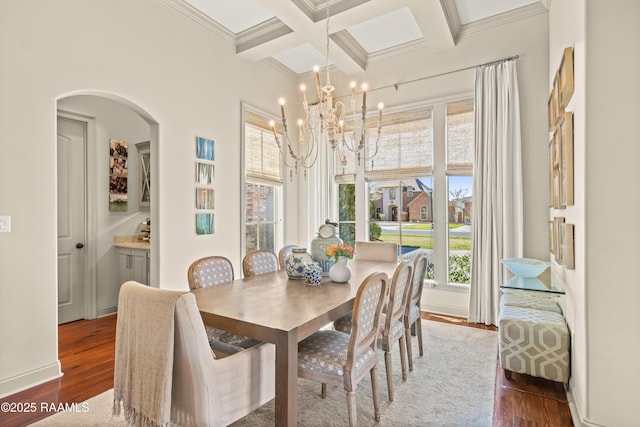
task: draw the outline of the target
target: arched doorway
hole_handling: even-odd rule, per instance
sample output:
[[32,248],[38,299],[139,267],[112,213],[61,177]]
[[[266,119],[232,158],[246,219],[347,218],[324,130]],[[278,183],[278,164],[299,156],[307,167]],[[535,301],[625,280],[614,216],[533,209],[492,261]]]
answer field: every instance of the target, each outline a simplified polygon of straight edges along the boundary
[[[58,145],[64,141],[67,123],[73,123],[85,128],[84,152],[80,157],[83,161],[79,167],[83,181],[81,202],[83,206],[81,218],[73,218],[82,222],[83,235],[71,249],[81,255],[80,267],[81,293],[71,294],[72,284],[64,284],[61,288],[63,278],[59,275],[59,300],[83,304],[82,318],[90,319],[116,311],[118,287],[115,281],[113,247],[115,235],[136,233],[135,225],[143,218],[153,218],[154,225],[158,223],[158,178],[151,173],[151,203],[145,210],[139,208],[137,202],[131,204],[131,208],[124,212],[110,212],[108,207],[109,201],[109,139],[129,139],[130,166],[133,171],[138,171],[136,143],[148,141],[151,154],[151,171],[157,171],[158,160],[157,151],[159,135],[157,121],[146,111],[133,102],[119,95],[98,91],[79,91],[59,96],[56,101],[56,130],[58,134]],[[158,239],[154,239],[149,251],[151,280],[157,284],[158,268]],[[67,173],[74,166],[59,159],[57,177],[60,195],[61,178],[67,178]],[[58,227],[60,240],[61,224],[66,224],[64,201],[59,196],[57,205],[59,213]],[[59,256],[59,273],[64,274],[67,267],[64,257]],[[71,151],[70,144],[66,144],[64,158],[67,151]],[[131,179],[131,185],[137,185],[137,179]],[[74,320],[62,318],[62,314],[58,322]]]

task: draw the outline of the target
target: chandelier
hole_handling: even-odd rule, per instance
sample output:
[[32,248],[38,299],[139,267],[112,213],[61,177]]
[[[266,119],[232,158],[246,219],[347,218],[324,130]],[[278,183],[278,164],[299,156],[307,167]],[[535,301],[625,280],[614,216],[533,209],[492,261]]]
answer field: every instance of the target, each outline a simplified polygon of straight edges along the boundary
[[331,83],[329,61],[329,48],[330,44],[329,31],[329,0],[327,4],[326,31],[326,81],[324,86],[321,81],[320,67],[316,65],[313,69],[316,82],[316,102],[309,103],[306,92],[306,85],[300,84],[304,117],[297,120],[298,135],[297,140],[290,137],[285,111],[285,98],[279,98],[282,122],[282,142],[276,130],[274,120],[269,122],[285,166],[290,169],[290,176],[302,169],[306,178],[308,170],[316,164],[324,135],[343,167],[343,173],[348,162],[346,157],[350,153],[355,153],[359,166],[362,159],[372,161],[378,151],[378,144],[381,136],[383,103],[378,104],[376,131],[377,135],[372,153],[366,154],[365,147],[367,136],[367,107],[366,102],[368,87],[367,83],[361,84],[362,102],[360,115],[356,111],[356,82],[351,82],[350,112],[342,101],[334,101],[334,87]]

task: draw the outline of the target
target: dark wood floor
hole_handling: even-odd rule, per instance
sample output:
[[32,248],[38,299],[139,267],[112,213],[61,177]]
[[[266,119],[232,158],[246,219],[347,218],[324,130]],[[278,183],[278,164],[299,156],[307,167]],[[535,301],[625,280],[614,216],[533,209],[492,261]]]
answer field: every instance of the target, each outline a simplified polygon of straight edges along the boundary
[[[50,408],[60,403],[79,403],[113,387],[116,315],[89,321],[84,320],[73,322],[59,326],[59,356],[64,375],[60,378],[1,399],[0,404],[6,402],[16,410],[27,408],[28,411],[12,412],[0,411],[0,426],[7,427],[25,426],[51,415]],[[511,380],[507,380],[497,364],[493,427],[533,427],[552,426],[556,427],[573,426],[565,392],[562,385],[554,382],[514,373]],[[464,319],[423,313],[423,318],[477,328],[495,330],[495,327],[467,323]]]

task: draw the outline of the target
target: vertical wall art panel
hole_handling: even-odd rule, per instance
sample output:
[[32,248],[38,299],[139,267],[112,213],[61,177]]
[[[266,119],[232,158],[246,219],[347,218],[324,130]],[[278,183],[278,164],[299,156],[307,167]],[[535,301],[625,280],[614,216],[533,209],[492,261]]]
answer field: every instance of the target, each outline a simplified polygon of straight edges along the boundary
[[110,179],[109,188],[109,211],[122,212],[127,211],[128,207],[128,201],[127,197],[128,187],[128,144],[122,140],[110,139],[109,174]]
[[196,224],[196,235],[214,234],[215,230],[214,221],[215,216],[213,211],[215,206],[214,199],[214,187],[213,189],[214,177],[215,142],[211,139],[200,137],[196,137],[196,148],[195,181],[196,185],[195,192],[195,202],[196,214],[195,218]]

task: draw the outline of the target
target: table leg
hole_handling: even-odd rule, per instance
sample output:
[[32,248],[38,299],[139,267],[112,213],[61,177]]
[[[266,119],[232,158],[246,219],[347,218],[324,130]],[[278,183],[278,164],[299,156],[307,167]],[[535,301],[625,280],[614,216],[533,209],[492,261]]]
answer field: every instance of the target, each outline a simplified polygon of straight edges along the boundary
[[275,426],[297,426],[297,414],[298,410],[297,393],[297,369],[298,365],[297,336],[298,338],[297,329],[289,332],[281,331],[277,331],[275,343],[276,347],[275,392]]

